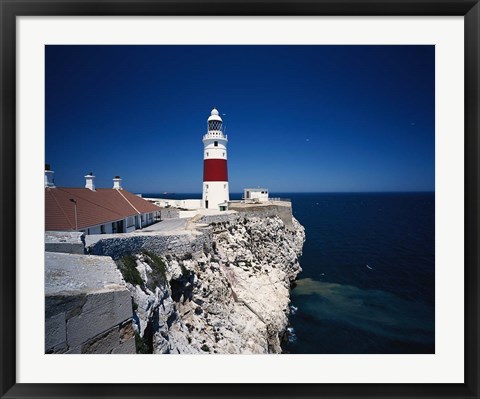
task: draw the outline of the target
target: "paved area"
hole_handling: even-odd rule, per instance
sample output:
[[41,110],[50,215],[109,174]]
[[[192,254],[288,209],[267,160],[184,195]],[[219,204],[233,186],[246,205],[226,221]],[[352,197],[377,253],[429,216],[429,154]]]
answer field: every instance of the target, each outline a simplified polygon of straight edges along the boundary
[[179,219],[166,219],[164,220],[149,226],[141,230],[135,231],[139,233],[152,232],[169,232],[181,230],[185,230],[186,224],[192,218],[183,218]]

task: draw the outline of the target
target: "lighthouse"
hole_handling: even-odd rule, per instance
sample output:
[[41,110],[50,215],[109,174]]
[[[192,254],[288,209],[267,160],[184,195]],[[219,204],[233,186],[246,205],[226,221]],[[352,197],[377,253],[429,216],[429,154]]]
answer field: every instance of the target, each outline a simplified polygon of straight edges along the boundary
[[228,173],[227,172],[227,150],[226,146],[228,141],[223,129],[223,122],[217,109],[213,108],[207,122],[207,133],[203,136],[204,152],[204,162],[203,191],[202,200],[204,208],[209,209],[220,210],[220,205],[229,201]]

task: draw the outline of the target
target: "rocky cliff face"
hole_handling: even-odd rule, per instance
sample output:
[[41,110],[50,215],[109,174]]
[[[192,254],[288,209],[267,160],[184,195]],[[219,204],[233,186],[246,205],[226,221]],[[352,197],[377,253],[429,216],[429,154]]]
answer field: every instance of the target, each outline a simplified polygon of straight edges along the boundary
[[148,251],[121,258],[117,261],[133,297],[134,319],[137,331],[137,345],[147,352],[160,353],[219,353],[223,354],[270,353],[281,353],[280,343],[288,324],[290,284],[301,270],[298,260],[305,238],[304,228],[294,219],[291,226],[286,226],[278,216],[268,217],[253,217],[213,222],[203,231],[210,236],[202,250],[194,253],[177,253],[173,250],[162,254],[155,254]]

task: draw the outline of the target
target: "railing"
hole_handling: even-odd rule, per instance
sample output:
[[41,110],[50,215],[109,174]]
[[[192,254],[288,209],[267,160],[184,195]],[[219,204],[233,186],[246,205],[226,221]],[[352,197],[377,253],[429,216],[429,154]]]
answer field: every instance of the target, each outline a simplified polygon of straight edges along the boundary
[[270,201],[274,201],[287,202],[291,202],[291,199],[289,198],[284,198],[276,197],[272,197],[274,198],[269,198]]
[[227,201],[230,203],[249,203],[247,204],[256,203],[265,203],[270,201],[283,202],[291,202],[290,198],[270,197],[266,200],[251,198],[246,198],[248,199],[243,198],[240,200],[233,200]]
[[219,131],[214,133],[212,132],[208,133],[203,136],[203,140],[210,139],[224,139],[228,141],[228,136]]

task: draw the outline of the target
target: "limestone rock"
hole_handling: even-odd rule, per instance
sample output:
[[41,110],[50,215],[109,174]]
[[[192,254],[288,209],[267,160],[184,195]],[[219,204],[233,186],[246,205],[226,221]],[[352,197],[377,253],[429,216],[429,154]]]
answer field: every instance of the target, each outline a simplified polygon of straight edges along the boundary
[[[298,260],[305,240],[304,228],[293,218],[287,227],[279,216],[250,216],[227,215],[217,222],[211,223],[209,227],[201,226],[201,234],[206,235],[202,240],[196,239],[196,248],[203,248],[202,252],[190,253],[192,242],[186,244],[182,235],[166,241],[168,246],[154,252],[161,257],[165,265],[167,280],[153,289],[148,288],[149,268],[145,253],[141,253],[136,256],[138,271],[144,283],[140,285],[127,284],[133,298],[135,328],[138,334],[151,344],[152,353],[211,354],[241,354],[280,353],[282,339],[288,324],[290,285],[301,270]],[[150,243],[149,251],[157,245],[145,238]]]

